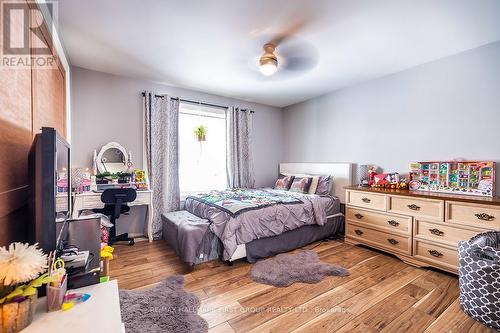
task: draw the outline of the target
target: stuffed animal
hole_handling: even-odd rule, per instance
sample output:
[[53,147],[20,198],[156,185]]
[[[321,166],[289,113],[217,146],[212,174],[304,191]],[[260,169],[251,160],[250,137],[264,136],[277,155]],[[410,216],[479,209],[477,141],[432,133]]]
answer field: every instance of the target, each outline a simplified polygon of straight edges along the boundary
[[375,183],[374,176],[375,178],[376,172],[376,167],[371,165],[368,171],[369,175],[369,186],[373,186]]

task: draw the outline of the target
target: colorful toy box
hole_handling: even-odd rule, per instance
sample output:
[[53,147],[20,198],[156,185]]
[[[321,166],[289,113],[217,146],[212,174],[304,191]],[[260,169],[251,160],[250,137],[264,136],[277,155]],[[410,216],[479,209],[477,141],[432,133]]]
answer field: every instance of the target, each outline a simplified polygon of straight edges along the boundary
[[439,161],[435,162],[415,162],[410,164],[410,179],[409,186],[411,190],[416,190],[451,193],[492,197],[495,192],[495,162],[489,161]]

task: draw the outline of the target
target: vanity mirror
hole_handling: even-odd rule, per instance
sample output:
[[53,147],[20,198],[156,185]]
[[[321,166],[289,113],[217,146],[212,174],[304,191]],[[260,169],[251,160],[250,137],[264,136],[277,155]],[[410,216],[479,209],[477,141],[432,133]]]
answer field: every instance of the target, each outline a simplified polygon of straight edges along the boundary
[[129,158],[127,153],[124,147],[119,144],[115,142],[110,142],[102,147],[97,156],[96,162],[99,173],[109,172],[111,173],[126,172],[128,168],[127,163]]

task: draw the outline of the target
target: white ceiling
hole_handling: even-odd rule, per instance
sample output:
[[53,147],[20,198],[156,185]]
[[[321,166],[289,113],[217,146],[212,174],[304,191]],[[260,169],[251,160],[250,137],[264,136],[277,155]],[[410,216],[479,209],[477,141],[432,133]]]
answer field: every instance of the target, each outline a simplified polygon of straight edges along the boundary
[[[500,36],[500,0],[269,0],[84,0],[59,0],[59,26],[65,47],[72,65],[120,75],[151,80],[172,85],[281,107],[296,103],[330,91],[389,74],[499,40]],[[256,72],[256,61],[262,53],[262,44],[274,34],[289,29],[300,22],[304,23],[294,38],[310,45],[309,51],[316,52],[320,58],[315,67],[308,71],[286,76],[284,72],[272,77],[263,77]]]

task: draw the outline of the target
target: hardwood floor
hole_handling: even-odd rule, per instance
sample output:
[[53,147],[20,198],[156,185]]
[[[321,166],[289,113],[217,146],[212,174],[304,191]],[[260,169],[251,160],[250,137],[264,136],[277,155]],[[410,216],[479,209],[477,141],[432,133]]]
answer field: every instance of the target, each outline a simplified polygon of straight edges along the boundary
[[125,245],[116,245],[115,258],[110,264],[111,278],[118,280],[120,288],[127,289],[145,288],[173,274],[183,274],[186,282],[186,289],[196,294],[202,301],[199,314],[208,321],[211,333],[220,332],[430,332],[494,332],[462,312],[459,306],[459,290],[456,276],[432,270],[412,267],[393,257],[367,248],[349,245],[339,241],[319,242],[308,245],[303,249],[312,249],[318,253],[322,261],[339,264],[349,269],[352,275],[345,277],[328,277],[316,284],[297,283],[285,288],[278,288],[256,283],[249,279],[247,275],[252,265],[240,260],[230,267],[218,261],[202,264],[192,272],[179,260],[173,251],[163,241],[152,242],[138,242],[132,247]]

